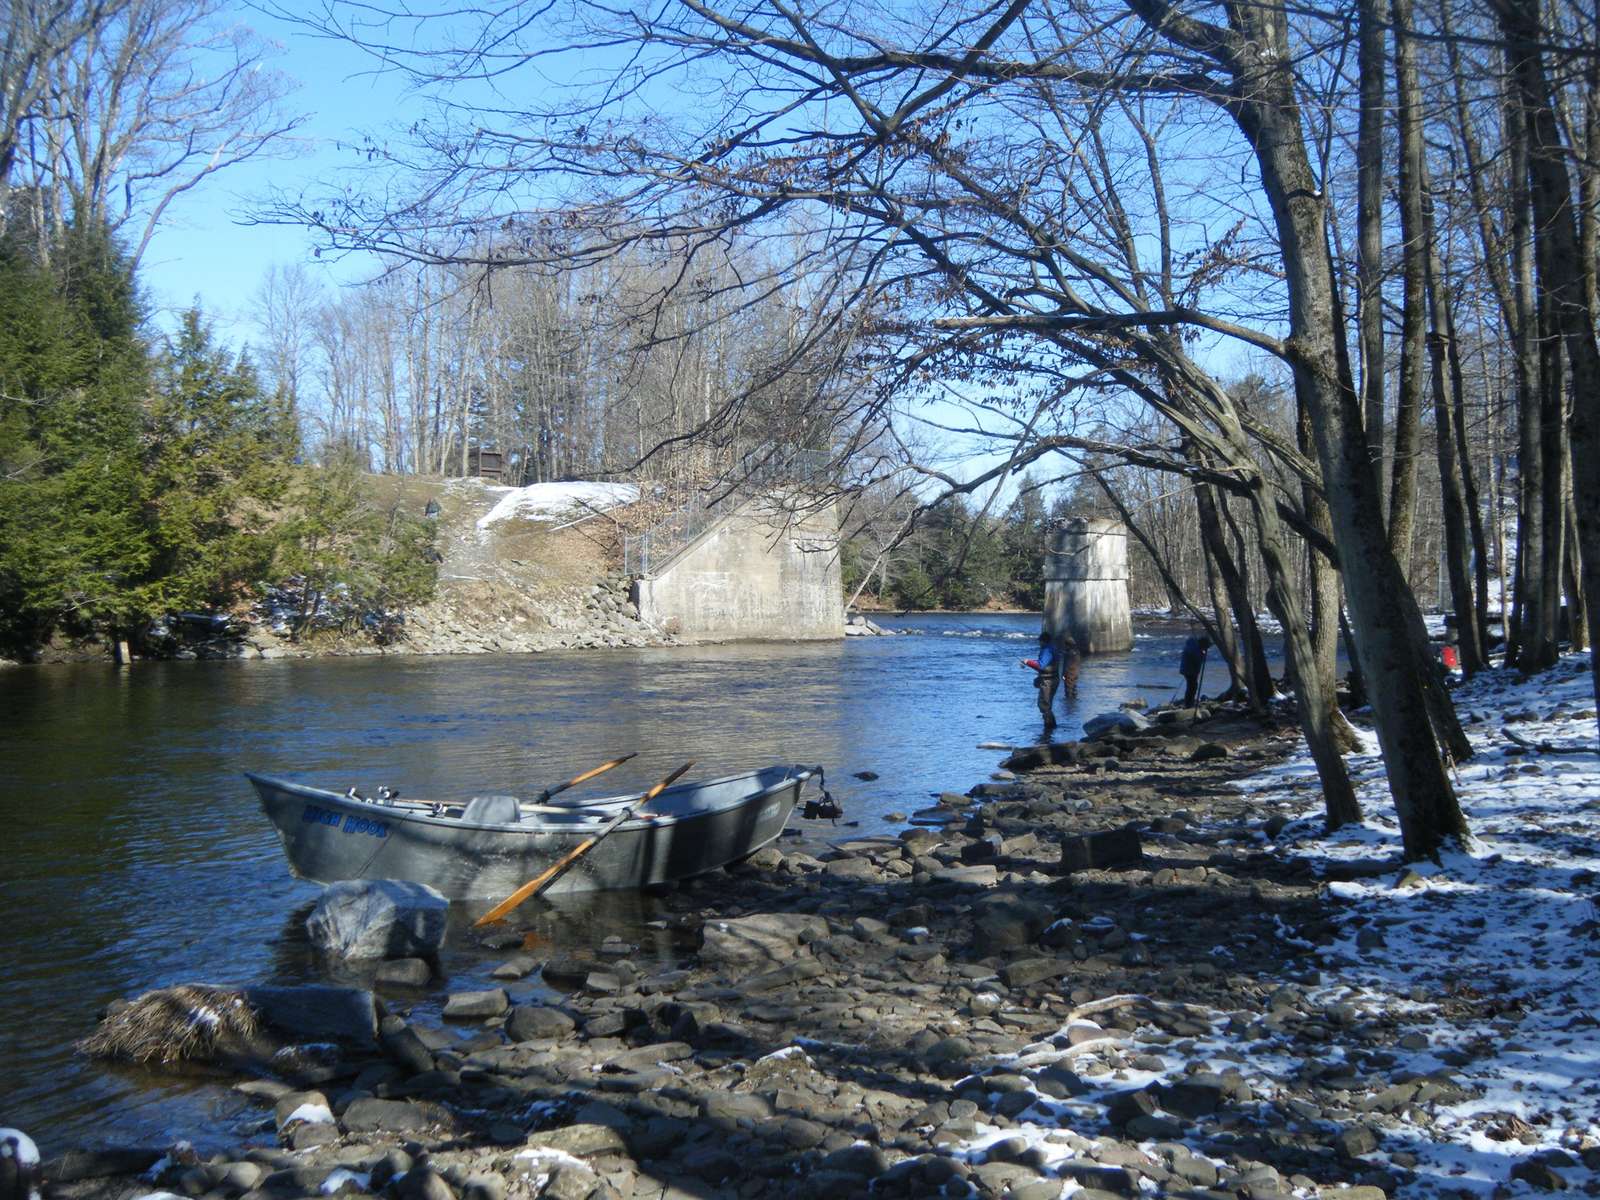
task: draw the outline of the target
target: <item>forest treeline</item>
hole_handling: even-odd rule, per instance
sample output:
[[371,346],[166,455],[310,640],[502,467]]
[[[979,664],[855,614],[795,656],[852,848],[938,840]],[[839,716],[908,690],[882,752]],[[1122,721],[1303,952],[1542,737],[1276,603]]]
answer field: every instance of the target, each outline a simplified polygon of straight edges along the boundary
[[187,612],[220,616],[276,590],[293,633],[348,627],[427,595],[433,585],[432,526],[419,514],[377,501],[353,455],[337,452],[315,466],[301,462],[299,432],[286,403],[263,384],[249,359],[218,345],[198,310],[184,313],[170,338],[153,335],[139,298],[135,271],[112,230],[102,223],[51,235],[48,257],[37,253],[37,241],[8,235],[0,243],[0,652],[26,657],[55,636],[101,640],[117,654],[161,652],[177,639],[172,618]]

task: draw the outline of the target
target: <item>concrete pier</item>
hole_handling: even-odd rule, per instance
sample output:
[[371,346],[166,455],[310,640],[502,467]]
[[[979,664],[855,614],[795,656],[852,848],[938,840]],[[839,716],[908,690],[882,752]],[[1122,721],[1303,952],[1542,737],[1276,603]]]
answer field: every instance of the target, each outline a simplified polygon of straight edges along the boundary
[[838,548],[838,520],[834,507],[796,514],[775,503],[758,499],[746,502],[706,529],[661,567],[634,581],[633,593],[641,618],[687,641],[824,639],[844,637],[844,612]]
[[1133,645],[1128,587],[1127,532],[1121,523],[1107,518],[1075,518],[1053,533],[1045,559],[1044,631],[1056,639],[1070,633],[1081,653],[1125,652]]

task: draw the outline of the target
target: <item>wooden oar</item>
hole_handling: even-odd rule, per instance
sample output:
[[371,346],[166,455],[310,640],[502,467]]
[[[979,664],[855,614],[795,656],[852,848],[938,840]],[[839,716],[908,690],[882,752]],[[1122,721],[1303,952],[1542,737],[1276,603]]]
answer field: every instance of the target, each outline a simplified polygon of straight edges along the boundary
[[542,791],[534,803],[545,803],[557,794],[606,772],[628,761],[637,755],[637,752],[631,752],[583,773],[565,782]]
[[539,876],[525,884],[473,923],[476,928],[502,919],[525,901],[536,894],[612,832],[619,825],[648,804],[695,764],[691,761],[674,770],[645,793],[637,803],[622,810],[603,825],[599,830]]

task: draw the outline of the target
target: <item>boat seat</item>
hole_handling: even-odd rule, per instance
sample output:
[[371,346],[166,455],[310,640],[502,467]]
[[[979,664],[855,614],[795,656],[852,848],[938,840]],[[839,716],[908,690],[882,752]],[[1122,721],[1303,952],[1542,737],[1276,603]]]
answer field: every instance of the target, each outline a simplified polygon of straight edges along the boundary
[[521,817],[519,798],[507,795],[486,795],[474,797],[468,802],[461,814],[461,821],[480,824],[519,824]]

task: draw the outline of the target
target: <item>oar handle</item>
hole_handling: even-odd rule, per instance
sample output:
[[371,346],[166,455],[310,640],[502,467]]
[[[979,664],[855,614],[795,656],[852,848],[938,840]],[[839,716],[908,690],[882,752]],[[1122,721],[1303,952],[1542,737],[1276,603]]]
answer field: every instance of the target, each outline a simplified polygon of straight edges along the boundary
[[617,767],[637,756],[637,752],[632,752],[600,765],[569,780],[541,792],[536,803],[544,803],[559,793]]

